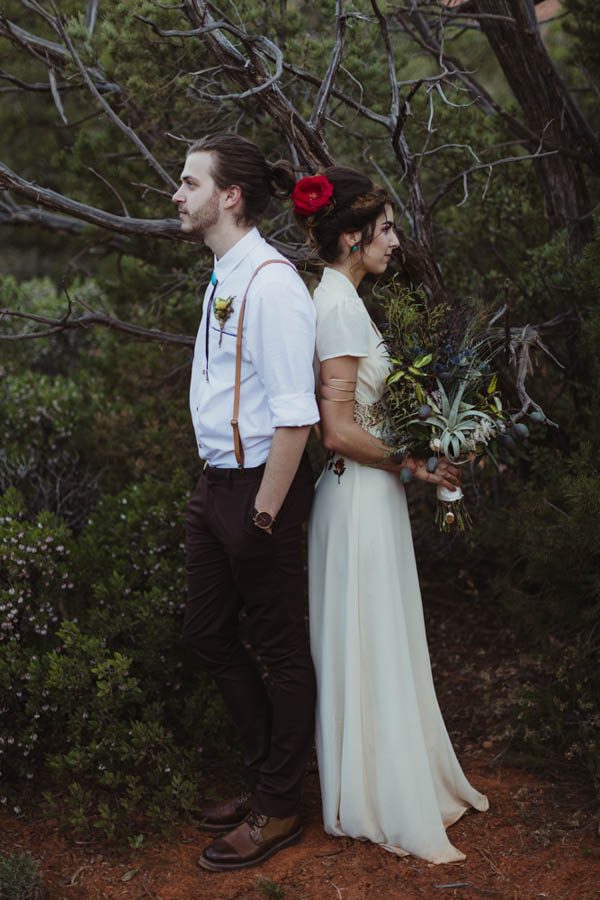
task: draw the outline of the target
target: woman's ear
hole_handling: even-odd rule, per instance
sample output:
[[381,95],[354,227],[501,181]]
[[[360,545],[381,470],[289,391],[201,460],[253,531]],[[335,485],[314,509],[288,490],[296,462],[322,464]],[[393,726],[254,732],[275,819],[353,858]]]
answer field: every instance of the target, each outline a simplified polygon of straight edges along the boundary
[[353,231],[351,232],[342,232],[341,239],[343,248],[348,252],[357,252],[354,248],[358,249],[361,239],[361,233],[358,231]]

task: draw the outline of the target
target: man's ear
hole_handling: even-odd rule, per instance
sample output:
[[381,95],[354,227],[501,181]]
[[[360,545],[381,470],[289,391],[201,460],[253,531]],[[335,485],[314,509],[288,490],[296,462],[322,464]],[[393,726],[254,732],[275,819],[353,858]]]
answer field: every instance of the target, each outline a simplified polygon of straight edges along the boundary
[[225,190],[224,209],[232,209],[242,202],[242,192],[239,185],[230,185]]

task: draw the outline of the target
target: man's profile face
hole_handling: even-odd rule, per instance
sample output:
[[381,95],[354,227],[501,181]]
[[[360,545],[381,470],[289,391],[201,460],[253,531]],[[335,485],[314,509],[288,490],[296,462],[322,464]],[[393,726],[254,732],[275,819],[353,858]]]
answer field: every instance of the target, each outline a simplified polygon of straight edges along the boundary
[[207,152],[196,152],[187,157],[180,179],[182,183],[172,198],[178,206],[182,232],[195,233],[202,237],[218,222],[221,212],[220,202],[221,192],[213,180],[211,172],[211,154]]

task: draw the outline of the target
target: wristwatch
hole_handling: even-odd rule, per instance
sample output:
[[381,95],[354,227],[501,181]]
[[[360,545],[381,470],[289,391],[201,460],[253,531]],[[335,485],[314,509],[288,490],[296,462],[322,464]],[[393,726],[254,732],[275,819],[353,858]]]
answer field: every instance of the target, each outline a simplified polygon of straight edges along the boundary
[[265,511],[260,511],[255,508],[252,515],[252,521],[254,525],[262,530],[270,532],[275,522],[275,518],[269,513]]

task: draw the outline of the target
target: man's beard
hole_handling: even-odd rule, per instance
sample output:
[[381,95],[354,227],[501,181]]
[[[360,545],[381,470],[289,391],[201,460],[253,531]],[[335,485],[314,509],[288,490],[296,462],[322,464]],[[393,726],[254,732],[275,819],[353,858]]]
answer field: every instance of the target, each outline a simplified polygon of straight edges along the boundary
[[207,230],[217,224],[220,215],[218,189],[215,189],[212,195],[206,202],[203,207],[192,214],[188,213],[187,220],[183,225],[185,231],[193,233],[203,238]]

